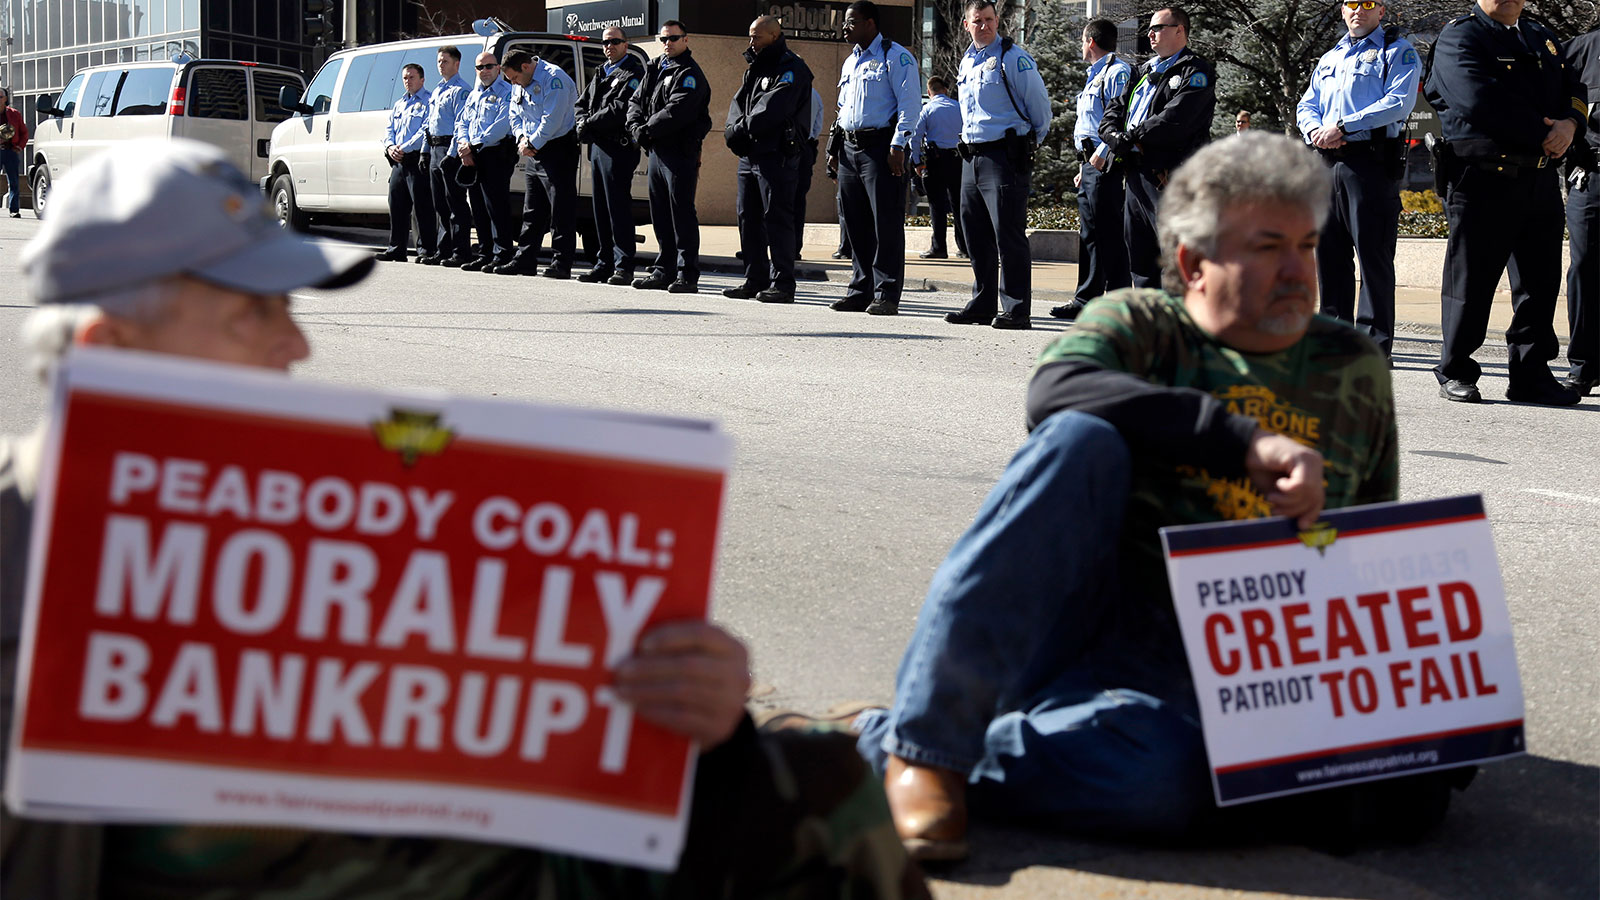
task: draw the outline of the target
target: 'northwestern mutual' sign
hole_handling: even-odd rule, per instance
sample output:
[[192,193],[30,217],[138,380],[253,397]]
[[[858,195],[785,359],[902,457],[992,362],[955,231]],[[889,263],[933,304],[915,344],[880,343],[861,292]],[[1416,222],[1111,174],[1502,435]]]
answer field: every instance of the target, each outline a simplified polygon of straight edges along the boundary
[[553,32],[598,37],[609,27],[620,27],[627,36],[649,34],[647,0],[600,0],[596,2],[572,4],[547,11],[547,29]]

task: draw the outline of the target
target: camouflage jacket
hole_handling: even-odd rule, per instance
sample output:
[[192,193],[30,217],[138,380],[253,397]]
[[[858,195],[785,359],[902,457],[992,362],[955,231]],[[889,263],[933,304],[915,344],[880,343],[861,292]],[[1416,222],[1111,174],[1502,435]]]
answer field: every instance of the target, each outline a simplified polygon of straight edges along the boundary
[[1122,531],[1121,583],[1126,599],[1114,624],[1139,650],[1129,662],[1137,687],[1174,700],[1172,686],[1189,682],[1172,608],[1157,531],[1162,527],[1268,516],[1270,507],[1244,474],[1244,459],[1250,437],[1258,426],[1317,449],[1323,457],[1327,508],[1394,500],[1398,494],[1398,451],[1390,375],[1384,355],[1369,339],[1337,320],[1316,316],[1300,342],[1275,354],[1246,354],[1221,343],[1195,324],[1180,299],[1151,289],[1124,289],[1090,303],[1071,330],[1041,351],[1029,391],[1029,425],[1068,408],[1091,413],[1116,426],[1132,453],[1132,483]]

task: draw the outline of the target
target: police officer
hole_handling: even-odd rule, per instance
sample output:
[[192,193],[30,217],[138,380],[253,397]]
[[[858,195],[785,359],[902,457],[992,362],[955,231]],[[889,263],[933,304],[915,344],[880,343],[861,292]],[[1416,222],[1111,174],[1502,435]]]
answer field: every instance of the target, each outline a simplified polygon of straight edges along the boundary
[[1495,289],[1509,258],[1514,315],[1505,335],[1509,348],[1507,399],[1555,406],[1579,403],[1579,393],[1557,382],[1547,364],[1560,351],[1552,323],[1559,282],[1563,216],[1555,163],[1585,131],[1588,114],[1587,95],[1576,71],[1569,67],[1553,33],[1534,20],[1520,18],[1522,3],[1515,0],[1479,0],[1470,12],[1445,25],[1435,44],[1425,93],[1439,116],[1444,145],[1439,165],[1446,187],[1445,206],[1450,229],[1443,274],[1441,363],[1434,368],[1443,398],[1460,402],[1480,402],[1480,367],[1471,355],[1483,342]]
[[[1354,324],[1389,354],[1393,339],[1395,280],[1394,261],[1401,204],[1399,194],[1404,167],[1404,143],[1400,131],[1415,105],[1421,68],[1417,51],[1393,26],[1379,28],[1386,9],[1380,0],[1345,0],[1339,5],[1348,33],[1319,60],[1297,108],[1297,123],[1302,135],[1332,169],[1334,187],[1330,214],[1321,233],[1317,254],[1322,313]],[[1359,262],[1361,282],[1358,307],[1352,253]]]
[[510,84],[501,77],[501,68],[494,54],[486,51],[477,56],[476,64],[477,83],[464,103],[456,134],[462,168],[473,172],[458,171],[456,178],[470,182],[468,194],[480,249],[476,258],[460,267],[467,271],[476,271],[511,261],[513,253],[513,224],[509,204],[509,183],[516,161],[516,145],[510,134],[509,109]]
[[1105,109],[1100,131],[1101,139],[1109,144],[1113,157],[1125,160],[1126,193],[1124,223],[1132,285],[1138,287],[1160,288],[1160,255],[1156,232],[1156,213],[1160,193],[1172,171],[1208,140],[1215,109],[1215,78],[1211,64],[1188,48],[1189,16],[1181,7],[1166,7],[1153,14],[1147,34],[1155,56],[1146,62],[1123,95]]
[[973,295],[962,310],[947,314],[946,320],[954,324],[989,324],[998,329],[1031,329],[1031,255],[1025,231],[1027,204],[1034,152],[1049,131],[1052,115],[1047,89],[1032,57],[1009,39],[998,36],[998,17],[992,0],[966,0],[964,26],[973,40],[961,61],[958,77],[963,115],[961,154],[963,158],[960,212],[974,275]]
[[920,109],[920,77],[912,53],[880,33],[878,7],[870,0],[855,0],[846,9],[843,25],[845,38],[855,46],[840,67],[838,111],[828,150],[828,170],[838,178],[841,213],[853,256],[853,273],[845,297],[830,305],[836,311],[865,311],[874,315],[897,315],[904,279],[904,216],[908,149]]
[[429,94],[424,88],[424,73],[420,64],[410,63],[404,66],[401,74],[405,92],[394,104],[386,126],[384,152],[391,165],[388,193],[390,224],[389,246],[376,258],[386,261],[405,261],[413,208],[419,221],[417,263],[438,265],[436,234],[432,226],[434,216],[427,162],[424,156],[424,127],[429,105]]
[[813,180],[815,167],[819,152],[819,141],[824,119],[823,102],[813,80],[808,113],[807,141],[803,142],[795,196],[795,259],[800,260],[806,221],[806,205],[808,193]]
[[922,107],[911,145],[913,162],[922,178],[929,198],[933,230],[931,248],[918,255],[926,260],[948,258],[947,235],[947,219],[954,218],[955,241],[960,256],[968,255],[959,213],[960,208],[961,160],[958,148],[961,139],[962,117],[959,105],[949,96],[947,83],[940,76],[931,76],[928,81],[929,99]]
[[493,267],[494,274],[531,275],[537,271],[537,259],[547,231],[551,234],[552,261],[541,274],[550,279],[570,279],[575,246],[576,182],[580,150],[573,127],[576,88],[570,76],[558,66],[519,49],[508,54],[502,67],[503,75],[513,86],[508,119],[527,178],[518,248],[509,262]]
[[1073,300],[1050,310],[1052,317],[1073,320],[1088,302],[1108,292],[1131,285],[1123,223],[1125,196],[1123,169],[1115,163],[1110,149],[1098,136],[1106,106],[1123,95],[1132,76],[1132,66],[1115,55],[1118,33],[1114,22],[1100,17],[1087,23],[1082,36],[1082,58],[1090,63],[1084,90],[1078,96],[1073,141],[1080,167],[1076,180],[1080,218],[1080,246],[1077,288]]
[[1575,142],[1568,154],[1569,185],[1567,213],[1571,258],[1567,275],[1567,297],[1570,338],[1567,350],[1569,373],[1563,384],[1585,397],[1600,383],[1600,29],[1572,39],[1564,48],[1570,67],[1579,72],[1587,91],[1589,114],[1584,142]]
[[[471,88],[459,75],[461,52],[455,45],[438,49],[436,65],[441,79],[430,92],[425,134],[429,162],[430,184],[434,210],[438,218],[437,245],[441,265],[457,268],[470,260],[470,232],[471,222],[466,190],[455,178],[460,163],[453,135],[463,107]],[[418,224],[425,229],[433,229],[433,222]]]
[[730,103],[724,136],[728,148],[738,156],[737,216],[745,271],[743,284],[723,291],[726,297],[772,303],[793,303],[795,294],[794,207],[803,142],[809,131],[812,74],[807,64],[788,47],[777,18],[761,15],[748,27],[749,47],[743,54],[748,64],[741,86]]
[[649,154],[649,202],[653,229],[660,250],[649,274],[632,282],[635,289],[665,289],[674,293],[698,293],[700,239],[695,200],[703,140],[712,127],[709,112],[710,88],[704,74],[689,49],[689,37],[682,22],[674,19],[662,23],[656,37],[663,46],[663,56],[646,68],[645,78],[629,104],[628,127],[633,141]]
[[613,26],[604,30],[602,43],[607,62],[591,73],[583,94],[578,98],[575,109],[575,128],[580,141],[589,144],[593,206],[598,242],[593,269],[577,278],[584,283],[605,282],[615,285],[632,284],[637,243],[632,211],[631,181],[640,153],[626,129],[627,108],[644,77],[644,65],[628,52],[629,44],[621,29]]

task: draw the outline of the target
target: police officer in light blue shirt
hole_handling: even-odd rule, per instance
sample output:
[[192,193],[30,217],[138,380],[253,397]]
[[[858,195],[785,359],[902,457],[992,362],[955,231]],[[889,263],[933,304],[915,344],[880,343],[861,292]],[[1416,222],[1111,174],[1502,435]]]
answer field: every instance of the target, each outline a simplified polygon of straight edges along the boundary
[[475,271],[510,262],[513,255],[514,226],[509,205],[509,184],[517,158],[516,144],[510,134],[509,112],[511,85],[500,76],[501,66],[493,53],[485,51],[475,61],[477,82],[464,104],[457,124],[456,146],[464,170],[458,173],[458,180],[470,181],[468,193],[474,224],[481,249],[476,258],[460,267],[467,271]]
[[1118,35],[1116,25],[1110,19],[1098,18],[1087,23],[1082,36],[1083,59],[1090,62],[1085,88],[1078,96],[1073,145],[1080,164],[1077,178],[1080,237],[1078,280],[1074,299],[1049,311],[1054,318],[1074,319],[1087,302],[1112,290],[1131,286],[1122,218],[1125,196],[1123,173],[1098,133],[1107,104],[1125,93],[1133,68],[1115,54]]
[[1052,116],[1047,89],[1032,57],[1008,38],[998,36],[998,14],[992,0],[967,0],[964,25],[973,42],[961,61],[958,77],[963,119],[962,155],[963,163],[960,215],[974,274],[973,296],[962,310],[947,314],[946,320],[954,324],[989,324],[998,329],[1031,329],[1031,254],[1025,231],[1034,150],[1048,133]]
[[[1400,130],[1416,103],[1421,67],[1416,49],[1397,33],[1398,27],[1380,28],[1386,7],[1376,0],[1349,0],[1340,6],[1347,33],[1318,63],[1297,108],[1297,125],[1333,170],[1334,190],[1331,211],[1320,237],[1317,254],[1322,313],[1353,323],[1389,354],[1393,338],[1395,283],[1394,261],[1401,204],[1399,193],[1404,164],[1404,144]],[[1361,267],[1358,306],[1352,252]]]
[[[437,237],[438,255],[443,265],[457,268],[470,260],[470,212],[465,188],[454,178],[460,164],[454,137],[457,122],[471,88],[460,75],[461,51],[454,45],[438,49],[437,64],[440,80],[431,91],[425,129],[434,210],[439,220]],[[433,225],[419,220],[419,227],[429,228]]]
[[962,115],[960,107],[948,94],[948,84],[940,76],[931,76],[928,82],[930,98],[923,106],[911,146],[913,162],[922,176],[930,203],[933,231],[930,249],[920,254],[921,259],[947,258],[947,219],[954,216],[956,242],[960,256],[967,256],[964,233],[959,216],[959,197],[962,166],[958,148],[962,132]]
[[431,226],[434,216],[425,144],[424,128],[428,110],[429,94],[424,88],[424,74],[420,65],[409,63],[404,66],[401,74],[405,92],[394,104],[387,123],[384,141],[384,152],[391,165],[388,193],[390,220],[390,243],[377,259],[389,261],[404,261],[407,257],[408,236],[411,230],[411,215],[414,207],[419,223],[426,223],[419,228],[417,263],[438,265],[436,233]]
[[569,279],[575,250],[576,204],[576,181],[580,149],[574,128],[576,88],[570,75],[556,65],[519,50],[507,54],[502,70],[505,78],[513,84],[509,117],[512,136],[516,141],[527,178],[518,250],[511,260],[492,269],[496,275],[534,275],[546,231],[551,233],[552,261],[542,274],[547,278]]
[[828,150],[828,170],[838,178],[842,218],[853,253],[853,274],[844,298],[831,304],[836,311],[864,311],[874,315],[897,315],[904,279],[904,217],[908,150],[920,111],[920,77],[912,53],[880,33],[878,7],[870,0],[856,0],[846,9],[843,26],[846,39],[855,46],[841,66],[837,115]]

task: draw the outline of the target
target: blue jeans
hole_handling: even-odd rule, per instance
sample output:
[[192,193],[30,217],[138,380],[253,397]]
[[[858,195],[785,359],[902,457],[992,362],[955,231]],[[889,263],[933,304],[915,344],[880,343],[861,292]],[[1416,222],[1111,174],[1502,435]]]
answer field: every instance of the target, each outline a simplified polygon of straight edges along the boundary
[[17,149],[0,149],[0,167],[3,171],[7,181],[7,192],[5,198],[6,208],[12,213],[19,212],[20,200],[21,154]]
[[987,497],[974,522],[937,570],[897,677],[895,706],[858,717],[859,751],[881,773],[888,755],[968,773],[973,806],[1003,817],[1039,820],[1065,827],[1154,835],[1183,833],[1214,808],[1202,737],[1187,685],[1176,685],[1166,699],[1105,683],[1118,658],[1149,649],[1144,641],[1130,641],[1109,625],[1121,600],[1117,567],[1132,465],[1129,450],[1115,428],[1094,416],[1068,411],[1050,417],[1025,441]]

